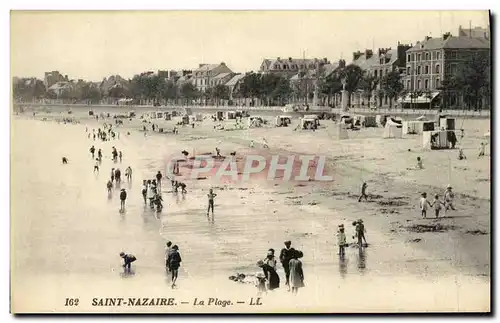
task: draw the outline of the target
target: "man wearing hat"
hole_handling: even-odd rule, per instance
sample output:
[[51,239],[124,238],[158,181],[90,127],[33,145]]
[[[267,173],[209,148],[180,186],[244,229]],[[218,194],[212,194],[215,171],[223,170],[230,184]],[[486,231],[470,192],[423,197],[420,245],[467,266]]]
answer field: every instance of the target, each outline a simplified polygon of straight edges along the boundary
[[341,224],[338,226],[339,230],[337,233],[337,238],[339,249],[339,256],[343,257],[345,254],[345,247],[347,243],[346,242],[346,236],[344,230],[344,226],[345,225]]
[[125,189],[123,188],[122,187],[120,194],[121,207],[120,210],[122,212],[124,212],[125,206],[125,201],[127,197],[127,193]]
[[365,244],[367,244],[365,236],[365,232],[366,232],[362,219],[359,219],[353,223],[355,226],[356,236],[358,241],[358,245],[361,250],[362,246],[362,242],[364,239]]
[[295,252],[295,248],[291,248],[291,241],[286,241],[284,242],[285,246],[286,247],[281,250],[279,259],[284,269],[286,277],[286,285],[289,286],[289,281],[290,273],[289,262],[293,257]]
[[446,211],[451,208],[452,210],[456,210],[455,209],[453,205],[454,193],[453,193],[451,185],[449,185],[448,183],[447,188],[444,194],[445,206],[445,211]]

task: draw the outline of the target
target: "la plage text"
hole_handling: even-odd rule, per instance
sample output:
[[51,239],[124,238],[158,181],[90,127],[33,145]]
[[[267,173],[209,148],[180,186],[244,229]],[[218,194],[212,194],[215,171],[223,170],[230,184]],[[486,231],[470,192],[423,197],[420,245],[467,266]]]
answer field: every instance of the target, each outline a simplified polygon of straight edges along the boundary
[[146,298],[93,298],[92,302],[92,306],[173,306],[177,305],[174,298]]

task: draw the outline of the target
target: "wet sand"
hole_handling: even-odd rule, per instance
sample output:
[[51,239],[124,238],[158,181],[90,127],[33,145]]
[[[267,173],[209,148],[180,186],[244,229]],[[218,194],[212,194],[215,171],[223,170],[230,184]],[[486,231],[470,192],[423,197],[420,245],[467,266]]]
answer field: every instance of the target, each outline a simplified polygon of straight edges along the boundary
[[[91,307],[92,297],[125,297],[129,295],[175,297],[191,303],[165,309],[156,307],[144,309],[148,311],[296,312],[489,311],[490,217],[489,182],[473,180],[489,176],[489,157],[476,161],[471,155],[464,164],[454,160],[451,167],[468,167],[458,171],[460,176],[435,176],[443,172],[440,165],[450,152],[421,152],[418,138],[385,140],[380,138],[381,129],[365,129],[356,133],[350,132],[351,139],[340,142],[333,139],[331,121],[323,121],[328,128],[314,132],[292,132],[293,127],[224,131],[214,131],[212,121],[207,120],[193,129],[181,126],[179,135],[154,133],[145,137],[139,130],[142,126],[140,120],[126,121],[119,140],[103,143],[87,139],[84,124],[94,127],[96,122],[83,115],[74,115],[82,124],[68,125],[17,118],[13,121],[12,207],[13,309],[18,312],[34,310],[81,311],[140,311],[136,308]],[[334,183],[274,184],[258,181],[235,184],[222,184],[209,180],[185,180],[189,191],[184,200],[167,192],[169,185],[164,185],[164,212],[159,216],[144,208],[140,192],[142,179],[152,178],[156,170],[164,170],[164,157],[184,150],[211,151],[218,145],[224,154],[236,150],[238,154],[248,151],[249,139],[267,137],[271,150],[253,149],[252,153],[279,153],[326,154],[330,156],[327,169],[334,172]],[[262,307],[239,304],[222,309],[204,306],[194,308],[192,301],[195,296],[247,301],[257,293],[254,286],[229,281],[228,276],[238,273],[256,273],[255,263],[271,247],[279,251],[287,238],[304,253],[305,286],[295,298],[285,291],[283,272],[278,264],[282,287],[264,298]],[[452,184],[458,197],[455,204],[458,210],[449,217],[437,220],[419,218],[417,205],[420,191],[443,193],[447,183]],[[122,172],[129,164],[134,171],[132,184],[123,183],[129,192],[126,214],[119,215],[118,188],[111,199],[107,200],[105,184],[113,164],[109,157],[113,145],[124,152]],[[361,255],[356,247],[348,248],[345,261],[338,260],[335,232],[339,223],[346,225],[348,242],[352,242],[352,220],[364,218],[369,246]],[[163,262],[163,247],[166,239],[178,244],[183,258],[178,289],[170,289]],[[134,276],[122,280],[119,253],[123,250],[138,256]],[[486,120],[469,120],[463,123],[472,148],[484,131]],[[103,149],[105,158],[99,176],[92,175],[93,162],[87,150],[92,144]],[[206,216],[206,193],[211,186],[217,193],[215,223],[208,223]],[[359,204],[357,198],[360,184],[367,179],[373,199]],[[77,295],[83,301],[77,309],[62,306],[67,295]],[[417,155],[424,158],[425,171],[408,171]],[[172,128],[175,121],[162,121],[159,127]],[[59,160],[63,155],[69,158],[69,164],[62,166]],[[59,286],[44,298],[39,295],[54,286]],[[444,232],[424,232],[438,228]],[[22,196],[28,197],[32,203],[26,203]],[[53,118],[55,114],[36,117]]]

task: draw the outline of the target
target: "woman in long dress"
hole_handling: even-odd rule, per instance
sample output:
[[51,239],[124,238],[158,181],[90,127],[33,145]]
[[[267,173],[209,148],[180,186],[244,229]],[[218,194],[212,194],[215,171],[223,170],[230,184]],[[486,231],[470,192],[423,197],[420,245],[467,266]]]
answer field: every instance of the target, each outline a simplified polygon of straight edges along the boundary
[[303,257],[303,253],[302,252],[298,250],[294,252],[293,257],[289,262],[290,274],[290,285],[292,292],[292,293],[297,294],[298,290],[298,288],[304,287],[304,276],[302,266],[302,262],[297,258],[301,258]]
[[256,263],[258,267],[262,268],[264,275],[267,280],[267,289],[269,290],[273,290],[280,287],[279,286],[280,280],[278,275],[274,268],[260,260]]

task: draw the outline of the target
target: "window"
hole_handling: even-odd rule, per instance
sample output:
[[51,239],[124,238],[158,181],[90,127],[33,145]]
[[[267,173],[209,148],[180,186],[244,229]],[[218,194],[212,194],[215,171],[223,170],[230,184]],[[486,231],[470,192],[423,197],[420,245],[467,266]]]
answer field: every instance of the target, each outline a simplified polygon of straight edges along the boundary
[[407,56],[407,61],[410,62],[411,60],[411,56],[409,53]]
[[276,63],[274,66],[274,69],[278,69],[278,65]]
[[421,73],[421,66],[418,66],[417,69],[417,75],[420,75]]
[[435,83],[435,87],[438,88],[440,87],[440,80],[441,79],[437,78]]
[[429,87],[429,80],[426,79],[424,82],[425,89],[428,89]]
[[421,54],[418,54],[418,61],[421,61]]
[[411,68],[412,67],[408,66],[407,69],[406,73],[407,71],[407,75],[410,75],[411,73]]
[[417,90],[420,90],[421,88],[421,80],[418,80],[417,83]]
[[283,69],[285,70],[289,67],[287,65],[283,65]]
[[429,67],[427,64],[425,67],[425,74],[429,74]]
[[304,68],[304,64],[301,64],[300,67],[302,70]]
[[405,88],[410,89],[411,83],[408,79],[407,83],[407,87]]
[[438,52],[440,51],[436,52],[436,59],[440,59],[440,52]]
[[377,78],[378,76],[378,72],[376,69],[374,72],[374,77]]
[[429,60],[429,54],[427,51],[425,54],[425,60]]
[[440,65],[438,64],[436,64],[435,69],[435,73],[439,74],[440,72]]
[[411,54],[411,61],[414,61],[415,59],[415,54]]
[[451,51],[450,54],[450,58],[455,59],[457,58],[457,52],[455,51]]

